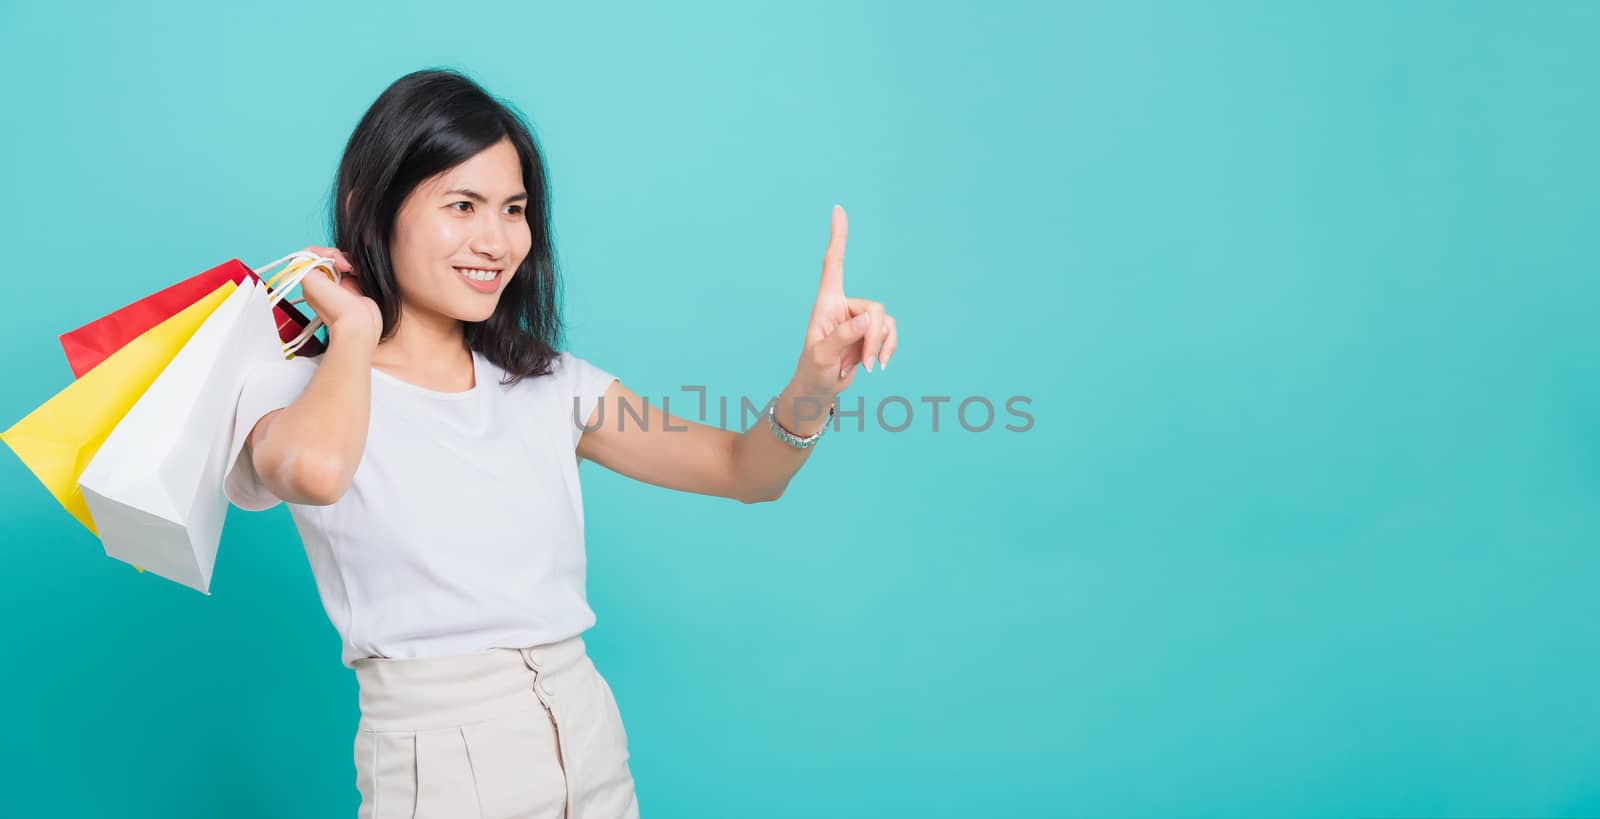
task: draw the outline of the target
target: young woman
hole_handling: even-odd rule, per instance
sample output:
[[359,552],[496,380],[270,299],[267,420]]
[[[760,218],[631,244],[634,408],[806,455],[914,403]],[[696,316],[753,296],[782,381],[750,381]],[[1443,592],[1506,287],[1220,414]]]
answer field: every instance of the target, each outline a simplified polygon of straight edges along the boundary
[[545,160],[517,113],[456,72],[424,71],[404,76],[381,94],[353,131],[337,173],[332,248],[307,248],[335,260],[338,276],[309,275],[302,284],[308,303],[327,324],[330,344],[321,356],[294,358],[251,374],[241,394],[225,490],[236,506],[259,511],[287,501],[306,549],[320,595],[360,686],[355,758],[362,817],[621,817],[638,815],[624,727],[610,688],[589,658],[580,634],[596,622],[586,600],[580,458],[653,485],[753,503],[778,499],[827,425],[824,414],[861,369],[887,363],[897,347],[896,323],[879,302],[844,296],[845,215],[835,206],[822,275],[798,364],[762,422],[742,434],[659,413],[607,371],[563,350]]

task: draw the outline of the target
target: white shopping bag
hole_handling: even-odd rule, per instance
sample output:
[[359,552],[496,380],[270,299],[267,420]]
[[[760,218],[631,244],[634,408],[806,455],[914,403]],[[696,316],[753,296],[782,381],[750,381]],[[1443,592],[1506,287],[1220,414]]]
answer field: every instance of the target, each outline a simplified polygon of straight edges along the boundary
[[245,377],[253,367],[281,361],[309,338],[309,331],[287,347],[280,341],[272,308],[311,268],[332,267],[331,260],[308,257],[316,263],[302,264],[276,292],[269,291],[267,283],[253,280],[239,286],[196,332],[111,433],[78,480],[107,555],[207,594],[228,505],[222,485],[236,408]]

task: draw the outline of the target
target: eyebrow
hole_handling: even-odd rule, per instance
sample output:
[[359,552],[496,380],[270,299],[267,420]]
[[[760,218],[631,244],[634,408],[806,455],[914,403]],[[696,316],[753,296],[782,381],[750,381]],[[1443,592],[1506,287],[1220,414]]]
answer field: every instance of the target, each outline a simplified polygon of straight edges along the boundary
[[[465,188],[454,188],[445,192],[446,195],[461,195],[480,203],[488,203],[487,197],[473,190]],[[512,202],[526,200],[529,195],[525,192],[520,192],[507,198],[506,202]]]

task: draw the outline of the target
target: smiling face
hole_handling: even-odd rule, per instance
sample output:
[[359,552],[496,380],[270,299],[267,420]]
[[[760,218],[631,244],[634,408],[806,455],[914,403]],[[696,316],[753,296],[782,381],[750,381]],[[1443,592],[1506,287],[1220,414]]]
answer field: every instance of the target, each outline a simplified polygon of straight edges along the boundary
[[525,212],[526,198],[519,155],[509,139],[504,139],[457,166],[418,185],[407,197],[396,216],[392,241],[389,250],[404,312],[415,315],[431,315],[467,322],[485,321],[492,315],[503,291],[531,249],[532,236]]

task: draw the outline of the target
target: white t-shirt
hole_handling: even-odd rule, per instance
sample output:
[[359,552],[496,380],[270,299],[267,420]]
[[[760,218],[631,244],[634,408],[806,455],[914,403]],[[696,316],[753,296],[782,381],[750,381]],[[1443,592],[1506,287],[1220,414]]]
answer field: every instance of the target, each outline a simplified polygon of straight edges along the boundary
[[[342,639],[345,666],[365,657],[414,658],[544,644],[580,634],[596,622],[587,602],[583,510],[575,449],[592,410],[616,376],[566,352],[560,353],[549,374],[502,386],[505,371],[474,351],[476,387],[466,392],[440,392],[416,386],[373,368],[368,439],[362,460],[346,493],[330,507],[289,504],[328,616]],[[249,434],[263,414],[292,403],[308,385],[321,359],[300,357],[258,368],[246,379],[237,410],[224,489],[229,500],[244,510],[266,510],[281,502],[262,482],[249,457],[240,457]]]

